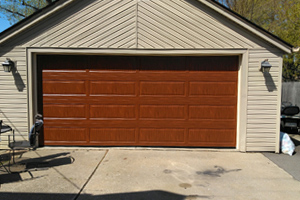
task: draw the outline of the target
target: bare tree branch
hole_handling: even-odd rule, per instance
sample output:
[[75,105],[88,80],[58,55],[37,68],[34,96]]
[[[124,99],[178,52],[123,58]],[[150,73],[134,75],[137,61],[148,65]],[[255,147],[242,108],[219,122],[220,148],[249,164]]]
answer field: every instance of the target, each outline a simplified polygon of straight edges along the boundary
[[23,0],[22,3],[22,5],[27,6],[35,10],[36,11],[38,11],[40,9],[36,7],[29,4],[28,4]]
[[10,10],[4,7],[0,6],[0,9],[2,9],[6,11],[7,12],[14,14],[16,14],[22,17],[27,17],[23,14],[12,10]]

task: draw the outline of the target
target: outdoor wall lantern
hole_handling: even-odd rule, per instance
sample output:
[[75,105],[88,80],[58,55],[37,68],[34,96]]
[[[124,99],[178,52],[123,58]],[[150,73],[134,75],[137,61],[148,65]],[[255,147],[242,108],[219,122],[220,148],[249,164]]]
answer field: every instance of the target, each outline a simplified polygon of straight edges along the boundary
[[264,74],[264,72],[269,73],[270,72],[270,68],[273,66],[268,62],[268,59],[264,60],[261,64],[260,72],[261,70]]
[[2,62],[2,67],[3,65],[4,72],[10,72],[14,67],[14,62],[12,61],[8,58],[7,57],[6,61]]

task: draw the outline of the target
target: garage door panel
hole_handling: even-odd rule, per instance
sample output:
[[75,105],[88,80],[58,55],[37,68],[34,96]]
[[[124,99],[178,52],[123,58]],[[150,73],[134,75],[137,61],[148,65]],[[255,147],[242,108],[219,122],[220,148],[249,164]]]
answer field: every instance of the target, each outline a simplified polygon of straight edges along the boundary
[[[126,146],[218,146],[235,147],[236,135],[236,119],[238,64],[238,56],[226,57],[154,57],[114,56],[81,56],[75,59],[70,56],[38,56],[38,66],[43,69],[43,111],[45,123],[45,145],[73,145]],[[79,59],[78,63],[66,64],[66,62],[75,62]],[[60,128],[63,133],[58,133]]]
[[154,143],[169,142],[173,142],[177,143],[179,142],[184,143],[185,141],[185,129],[180,129],[168,128],[170,129],[162,128],[160,129],[156,128],[140,128],[139,141],[142,143]]
[[135,141],[136,136],[136,132],[135,128],[116,128],[112,127],[110,128],[107,127],[103,128],[91,128],[90,131],[90,139],[91,143],[98,142],[116,142],[114,141],[123,142],[129,142],[134,143]]
[[185,106],[181,105],[141,105],[140,108],[140,113],[139,117],[142,119],[146,119],[144,118],[151,119],[185,119],[185,115],[186,111],[185,110]]
[[172,72],[168,72],[167,75],[165,71],[150,72],[146,71],[144,72],[140,71],[138,74],[138,79],[142,81],[150,81],[148,82],[155,81],[163,81],[161,82],[168,81],[175,81],[173,82],[179,81],[179,82],[184,80],[188,77],[188,73],[184,71]]
[[140,95],[142,96],[146,95],[157,96],[157,95],[164,96],[169,95],[180,96],[184,96],[186,92],[185,91],[186,86],[185,82],[181,82],[167,81],[169,82],[163,81],[150,81],[152,82],[141,81],[140,84]]
[[[78,127],[97,128],[116,127],[133,128],[138,127],[138,124],[135,119],[107,119],[109,118],[104,119],[98,118],[100,119],[92,119],[88,120],[79,118],[80,119],[63,119],[59,121],[59,124],[64,127]],[[50,127],[59,125],[57,119],[51,118],[45,118],[44,123],[44,125]]]
[[85,81],[81,81],[75,80],[77,81],[71,80],[73,81],[48,81],[46,80],[43,82],[44,94],[57,94],[72,95],[85,94],[86,92],[86,83]]
[[[65,95],[67,96],[48,95],[44,95],[44,103],[54,103],[52,102],[61,103],[85,103],[96,104],[100,102],[103,104],[136,104],[140,102],[140,104],[150,104],[165,105],[166,103],[171,104],[183,105],[187,104],[196,105],[213,105],[217,106],[228,105],[236,105],[237,101],[237,98],[233,96],[234,97],[214,96],[209,97],[200,95],[198,96],[193,96],[188,98],[184,97],[177,97],[172,96],[172,98],[168,97],[162,97],[158,96],[154,98],[147,96],[142,96],[138,99],[135,97],[126,96],[124,97],[112,99],[111,96],[96,96],[98,95],[86,97],[77,95],[75,96]],[[117,97],[117,95],[114,96]]]
[[86,118],[87,105],[81,105],[63,104],[58,104],[60,105],[54,104],[46,104],[48,105],[44,105],[43,112],[45,117],[48,118]]
[[129,96],[127,95],[136,96],[136,83],[131,81],[126,81],[128,82],[122,81],[90,81],[90,95],[122,95]]
[[188,139],[190,143],[199,143],[199,142],[204,145],[214,145],[212,144],[224,145],[233,144],[233,140],[234,142],[236,137],[235,129],[210,129],[189,129]]
[[236,96],[236,83],[234,82],[226,82],[228,83],[220,82],[190,82],[189,87],[189,95],[195,95],[193,96],[204,95],[208,95],[227,96]]
[[236,117],[236,107],[234,106],[189,106],[189,118],[192,119],[235,119]]
[[205,96],[199,95],[197,96],[182,97],[174,96],[170,96],[166,97],[156,96],[155,98],[147,96],[140,96],[139,99],[140,104],[151,104],[164,105],[168,104],[183,105],[214,105],[219,106],[232,105],[236,105],[238,99],[234,96],[230,96],[226,97],[222,96]]
[[188,123],[188,127],[191,128],[200,128],[198,127],[209,129],[224,129],[222,130],[229,129],[236,129],[236,120],[224,120],[210,119],[212,120],[205,119],[205,120],[203,119],[199,120],[201,119],[194,120],[196,119],[190,119]]
[[89,71],[89,75],[87,78],[87,80],[94,81],[100,81],[98,80],[105,81],[132,81],[137,79],[136,75],[136,71],[135,71],[131,73],[122,71],[122,72],[109,73],[109,72],[102,71],[98,71],[98,73]]
[[135,109],[135,105],[90,105],[90,117],[91,119],[96,118],[116,118],[121,119],[136,118]]
[[45,142],[63,141],[74,142],[79,142],[86,143],[87,141],[87,137],[88,130],[87,128],[79,127],[71,127],[73,128],[67,127],[49,127],[45,125],[44,127],[44,131],[48,133],[44,136]]
[[44,70],[42,76],[44,81],[47,80],[65,81],[88,80],[88,77],[87,70],[79,70],[75,71],[63,70],[57,70],[53,71],[49,70]]
[[197,82],[197,81],[202,82],[236,82],[237,80],[237,72],[230,72],[232,71],[226,72],[214,71],[210,72],[204,71],[194,71],[189,73],[189,80]]
[[[90,119],[90,121],[83,119],[64,119],[59,121],[59,125],[66,127],[81,127],[96,128],[115,127],[138,128],[152,127],[159,128],[187,128],[185,127],[194,128],[204,127],[207,129],[236,129],[236,120],[215,120],[217,119],[211,120],[196,120],[192,119],[188,120],[184,120],[178,119],[179,120],[169,119],[164,120],[160,119],[142,119],[138,121],[134,119]],[[52,126],[57,126],[58,123],[56,119],[46,118],[44,121],[45,126],[51,127]]]

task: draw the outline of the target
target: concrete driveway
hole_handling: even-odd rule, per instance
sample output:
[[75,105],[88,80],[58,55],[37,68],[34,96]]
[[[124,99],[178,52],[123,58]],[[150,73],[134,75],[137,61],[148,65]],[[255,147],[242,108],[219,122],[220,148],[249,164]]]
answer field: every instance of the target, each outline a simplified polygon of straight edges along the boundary
[[0,177],[0,199],[53,199],[57,200],[61,199],[80,200],[86,199],[121,200],[187,200],[212,199],[298,199],[300,195],[300,182],[260,153],[244,153],[228,151],[214,151],[191,149],[152,149],[130,148],[122,149],[118,148],[96,149],[49,149],[45,148],[24,154],[32,162],[47,161],[43,165],[35,163],[27,166],[33,170],[38,166],[42,170],[12,174],[6,174],[2,171]]
[[300,181],[300,135],[298,134],[289,134],[290,137],[293,141],[295,145],[295,151],[293,156],[286,155],[282,154],[266,153],[263,153],[266,157],[272,161],[281,168],[283,169],[297,180]]

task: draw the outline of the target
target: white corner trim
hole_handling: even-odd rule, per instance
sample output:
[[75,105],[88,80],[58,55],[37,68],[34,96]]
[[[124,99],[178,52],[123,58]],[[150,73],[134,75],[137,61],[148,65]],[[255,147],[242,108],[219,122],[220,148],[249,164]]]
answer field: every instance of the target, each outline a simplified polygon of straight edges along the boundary
[[282,92],[281,94],[282,88],[282,73],[283,59],[284,58],[280,57],[279,64],[279,69],[278,80],[279,78],[278,84],[278,88],[277,93],[278,91],[277,98],[277,110],[276,131],[276,139],[275,144],[276,146],[275,153],[280,153],[280,120],[281,110],[281,106]]
[[255,28],[251,26],[234,16],[228,13],[214,5],[210,1],[206,0],[198,0],[198,1],[212,9],[229,19],[256,35],[268,42],[272,44],[282,50],[287,53],[291,53],[292,52],[292,48],[287,47],[281,43],[271,38],[259,31]]
[[248,74],[249,54],[249,50],[248,50],[240,56],[239,72],[238,77],[238,95],[237,116],[237,149],[242,152],[246,152],[247,150],[246,146],[247,128],[247,110],[248,104],[247,106],[248,100]]

